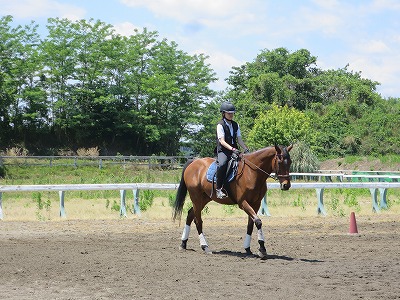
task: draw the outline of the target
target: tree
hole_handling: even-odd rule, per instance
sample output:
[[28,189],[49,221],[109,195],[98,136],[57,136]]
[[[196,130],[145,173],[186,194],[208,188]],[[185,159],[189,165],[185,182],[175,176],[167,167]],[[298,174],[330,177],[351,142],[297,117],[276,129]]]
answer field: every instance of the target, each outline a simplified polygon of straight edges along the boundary
[[274,50],[264,50],[257,56],[253,62],[244,64],[240,67],[234,67],[226,81],[233,87],[227,92],[229,98],[237,105],[245,134],[254,126],[254,121],[260,113],[268,109],[269,105],[274,104],[283,106],[287,105],[302,110],[307,106],[312,88],[309,81],[316,72],[315,67],[316,57],[312,56],[309,51],[305,49],[301,49],[293,53],[284,48],[278,48]]
[[292,108],[287,107],[289,106],[280,107],[274,104],[273,104],[267,112],[261,113],[255,121],[255,125],[250,132],[248,138],[248,145],[253,148],[257,149],[276,144],[279,145],[288,145],[297,141],[309,142],[314,133],[311,126],[311,120],[304,113]]
[[[50,19],[49,36],[43,44],[43,53],[50,52],[46,62],[49,67],[47,71],[48,85],[54,109],[54,127],[60,138],[66,140],[68,146],[74,148],[88,144],[99,145],[107,152],[115,147],[122,151],[147,154],[158,153],[173,154],[179,152],[179,139],[186,132],[185,128],[194,121],[202,103],[213,96],[213,91],[207,87],[215,78],[214,73],[205,62],[207,57],[203,55],[190,56],[179,49],[176,43],[164,40],[158,41],[158,32],[149,32],[145,28],[142,33],[136,30],[132,36],[124,37],[114,34],[112,27],[99,21],[82,21],[73,22],[66,20]],[[64,52],[61,48],[69,49]]]
[[39,36],[37,33],[37,26],[32,22],[24,27],[20,26],[12,28],[10,24],[12,21],[12,16],[5,16],[0,19],[0,93],[1,101],[0,108],[2,125],[1,126],[0,141],[3,140],[3,145],[15,143],[22,145],[28,144],[36,140],[36,128],[43,129],[46,120],[47,112],[47,104],[43,96],[44,92],[39,85],[40,80],[39,71],[42,67],[38,55]]

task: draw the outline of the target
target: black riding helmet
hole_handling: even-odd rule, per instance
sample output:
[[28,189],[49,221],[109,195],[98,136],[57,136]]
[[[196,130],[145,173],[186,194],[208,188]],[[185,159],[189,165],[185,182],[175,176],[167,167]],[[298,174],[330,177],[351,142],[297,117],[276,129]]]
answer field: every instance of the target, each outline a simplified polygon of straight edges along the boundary
[[221,112],[234,113],[235,111],[235,106],[230,102],[224,102],[221,104],[220,111]]

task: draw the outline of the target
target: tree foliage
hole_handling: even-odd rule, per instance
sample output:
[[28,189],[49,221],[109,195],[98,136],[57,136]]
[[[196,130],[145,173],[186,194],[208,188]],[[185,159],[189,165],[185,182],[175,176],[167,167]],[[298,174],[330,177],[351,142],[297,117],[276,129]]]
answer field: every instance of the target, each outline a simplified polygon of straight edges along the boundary
[[180,140],[187,132],[188,125],[192,123],[204,103],[215,94],[208,85],[217,79],[207,62],[208,57],[202,54],[189,55],[178,48],[177,44],[158,37],[157,32],[135,30],[131,36],[126,37],[116,34],[112,26],[98,20],[81,20],[73,22],[66,19],[49,19],[47,24],[48,34],[43,40],[36,33],[37,26],[33,22],[30,26],[11,28],[12,16],[1,18],[0,38],[1,42],[0,90],[1,94],[2,129],[0,139],[3,148],[17,144],[30,149],[34,153],[50,153],[49,149],[89,147],[99,146],[104,154],[120,153],[133,154],[175,154],[179,152]]
[[308,116],[294,108],[289,108],[288,106],[280,107],[273,103],[270,108],[270,109],[260,114],[255,121],[255,124],[248,136],[248,140],[249,146],[255,149],[266,147],[270,145],[288,145],[298,141],[305,141],[309,140],[309,136],[313,134],[311,131],[311,121]]
[[[348,71],[348,66],[337,70],[321,70],[316,67],[316,57],[312,56],[307,50],[303,49],[291,53],[283,47],[273,50],[264,50],[256,57],[254,61],[232,69],[231,74],[227,81],[231,86],[227,91],[227,96],[238,108],[237,118],[252,144],[256,146],[263,146],[267,143],[272,144],[276,141],[287,142],[288,129],[283,126],[295,120],[292,115],[285,115],[284,110],[290,108],[303,113],[306,119],[303,124],[297,123],[292,127],[301,128],[308,128],[310,134],[304,135],[292,133],[295,138],[305,143],[319,156],[323,157],[356,154],[366,155],[388,153],[399,153],[398,147],[394,146],[399,139],[398,127],[399,123],[398,113],[399,99],[384,100],[376,91],[378,83],[361,77],[359,72]],[[275,109],[279,106],[283,107],[282,111]],[[280,127],[274,125],[280,123]]]
[[130,36],[119,36],[110,24],[93,19],[73,21],[57,18],[49,19],[47,25],[48,33],[44,38],[38,35],[38,26],[33,22],[25,26],[13,26],[12,16],[0,17],[0,148],[23,147],[35,154],[56,154],[59,149],[70,149],[99,147],[101,154],[126,154],[139,155],[162,154],[172,155],[179,154],[181,145],[187,145],[197,155],[212,156],[216,141],[216,124],[220,118],[219,107],[223,101],[233,101],[237,111],[235,118],[239,122],[244,140],[254,149],[274,144],[302,143],[319,157],[354,155],[400,154],[400,102],[398,98],[383,99],[375,90],[379,83],[362,77],[361,73],[348,70],[348,66],[335,70],[322,70],[317,67],[317,58],[304,48],[291,52],[284,48],[262,50],[253,61],[233,67],[227,80],[229,88],[217,93],[209,87],[216,78],[204,54],[190,55],[181,50],[175,42],[160,38],[157,31],[134,30]]

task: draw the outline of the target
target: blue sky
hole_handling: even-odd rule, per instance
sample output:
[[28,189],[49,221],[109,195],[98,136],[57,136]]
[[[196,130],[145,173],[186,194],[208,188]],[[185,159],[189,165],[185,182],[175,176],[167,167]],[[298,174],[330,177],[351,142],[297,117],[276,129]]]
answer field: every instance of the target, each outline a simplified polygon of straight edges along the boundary
[[233,66],[239,66],[246,62],[251,62],[264,49],[272,50],[282,46],[292,52],[304,48],[309,50],[317,58],[317,66],[325,70],[342,68],[349,64],[349,70],[361,72],[361,76],[381,83],[377,91],[384,97],[400,97],[400,0],[394,0],[0,0],[0,16],[12,15],[16,25],[29,23],[32,19],[44,29],[48,17],[67,18],[73,20],[93,18],[112,25],[120,34],[131,35],[134,29],[146,27],[150,30],[159,32],[159,37],[176,42],[180,49],[190,54],[203,53],[210,57],[208,61],[219,77],[219,81],[212,87],[216,89],[224,89],[226,85],[224,80]]

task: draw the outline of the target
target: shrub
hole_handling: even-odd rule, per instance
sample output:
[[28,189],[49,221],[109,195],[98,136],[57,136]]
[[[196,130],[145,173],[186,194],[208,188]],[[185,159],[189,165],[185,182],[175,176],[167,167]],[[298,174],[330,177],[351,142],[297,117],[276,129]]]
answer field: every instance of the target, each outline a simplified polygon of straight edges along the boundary
[[145,211],[152,206],[154,198],[154,192],[150,190],[144,190],[143,193],[140,194],[140,198],[139,205],[141,211]]
[[90,148],[79,148],[77,151],[77,155],[79,156],[83,156],[98,157],[100,152],[98,148],[99,147],[94,147]]
[[294,145],[292,150],[290,154],[292,160],[291,171],[299,173],[311,173],[315,172],[320,168],[320,164],[317,158],[313,153],[310,148],[305,142],[299,142]]
[[20,147],[22,148],[17,147],[13,147],[11,148],[7,148],[5,154],[5,156],[27,156],[28,152],[28,150],[24,148]]

